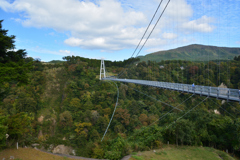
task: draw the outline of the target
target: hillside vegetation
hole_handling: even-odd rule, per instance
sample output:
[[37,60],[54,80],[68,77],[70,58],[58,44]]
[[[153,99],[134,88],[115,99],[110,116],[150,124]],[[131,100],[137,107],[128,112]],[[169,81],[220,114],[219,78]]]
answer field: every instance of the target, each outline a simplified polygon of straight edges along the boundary
[[217,150],[213,148],[205,147],[200,147],[184,146],[178,147],[174,146],[170,145],[172,146],[165,146],[161,149],[154,150],[141,152],[135,153],[132,154],[132,158],[129,159],[132,160],[160,160],[158,159],[165,160],[211,160],[221,160],[219,159],[228,160],[234,160],[234,158],[230,156],[226,153],[222,151]]
[[18,150],[16,149],[8,149],[1,151],[0,152],[0,158],[1,160],[5,158],[5,160],[10,160],[10,157],[14,157],[15,160],[74,160],[76,159],[54,155],[40,151],[37,150],[32,148],[19,148]]
[[197,61],[220,60],[222,60],[220,61],[233,59],[235,57],[240,55],[240,48],[231,48],[223,47],[209,46],[195,44],[191,45],[165,51],[161,51],[152,53],[145,56],[140,56],[141,61],[149,61],[147,60],[159,62],[163,60],[178,60]]
[[[0,30],[1,36],[0,41],[8,42],[1,48],[0,67],[1,80],[0,87],[0,149],[14,147],[17,141],[20,146],[30,146],[34,143],[39,144],[39,148],[51,151],[58,145],[72,146],[78,156],[117,160],[133,152],[143,151],[160,148],[169,141],[170,144],[196,146],[205,146],[223,150],[228,149],[231,154],[239,156],[240,142],[240,105],[236,103],[228,103],[215,99],[208,99],[202,102],[205,97],[172,91],[131,84],[116,83],[119,90],[119,98],[117,94],[117,88],[113,82],[101,81],[98,78],[100,67],[100,60],[93,60],[77,56],[71,56],[63,57],[64,63],[42,63],[38,60],[26,56],[25,50],[15,51],[8,51],[14,48],[14,37],[10,40],[4,40],[9,38],[6,30]],[[240,88],[240,56],[232,61],[217,63],[211,61],[209,64],[197,62],[185,61],[137,62],[140,59],[130,59],[123,62],[112,62],[106,63],[107,71],[114,74],[120,73],[124,68],[123,64],[134,62],[134,65],[130,65],[122,75],[122,78],[141,79],[182,83],[218,86],[222,83],[231,88]],[[114,116],[104,139],[101,141],[114,111]],[[177,107],[183,111],[173,110],[171,106]],[[188,113],[191,108],[197,105],[199,106]],[[117,97],[118,103],[115,111]],[[184,69],[179,68],[184,65]],[[7,139],[6,134],[10,135]]]

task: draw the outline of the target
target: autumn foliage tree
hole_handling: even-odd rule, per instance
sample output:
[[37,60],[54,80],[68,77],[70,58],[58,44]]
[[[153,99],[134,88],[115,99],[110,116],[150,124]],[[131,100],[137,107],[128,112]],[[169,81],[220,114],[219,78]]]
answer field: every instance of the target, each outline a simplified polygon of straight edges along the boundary
[[139,117],[139,121],[141,121],[141,123],[145,126],[149,125],[148,124],[148,116],[145,114],[141,114]]
[[78,135],[84,135],[82,136],[87,137],[88,133],[89,130],[92,125],[91,123],[84,122],[82,123],[78,123],[74,126],[76,126],[76,129],[75,130]]
[[196,66],[192,66],[189,68],[189,72],[191,75],[195,75],[198,71],[199,68]]
[[122,121],[120,122],[126,125],[129,125],[130,115],[131,114],[129,114],[127,109],[118,108],[117,110],[116,108],[116,113],[115,117],[120,119]]

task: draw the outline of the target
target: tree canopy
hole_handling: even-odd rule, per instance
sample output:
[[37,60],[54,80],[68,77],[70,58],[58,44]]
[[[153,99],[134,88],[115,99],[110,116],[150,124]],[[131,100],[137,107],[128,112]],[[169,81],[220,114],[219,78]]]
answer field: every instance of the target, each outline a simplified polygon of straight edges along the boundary
[[24,61],[27,55],[27,52],[23,49],[15,50],[15,36],[13,35],[10,36],[6,34],[9,31],[2,28],[2,24],[3,20],[0,20],[0,71],[0,78],[1,76],[0,83],[0,99],[3,95],[3,94],[7,92],[11,84],[17,83],[21,84],[23,83],[27,83],[28,79],[27,73],[31,66],[31,64]]

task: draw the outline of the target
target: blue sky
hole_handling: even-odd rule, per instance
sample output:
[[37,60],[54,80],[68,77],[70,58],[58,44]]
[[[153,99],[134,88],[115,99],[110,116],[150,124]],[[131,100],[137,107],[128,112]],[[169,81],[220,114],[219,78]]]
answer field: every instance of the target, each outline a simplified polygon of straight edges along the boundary
[[[62,0],[0,0],[0,19],[4,19],[3,28],[9,30],[8,35],[16,35],[16,49],[26,49],[30,57],[39,58],[43,61],[60,60],[65,56],[72,55],[98,59],[103,58],[110,60],[122,60],[130,57],[144,32],[160,1],[161,0]],[[171,0],[167,9],[155,30],[144,48],[139,54],[142,55],[157,51],[170,49],[191,44],[199,44],[229,47],[240,47],[240,0]],[[168,0],[163,0],[161,11]]]

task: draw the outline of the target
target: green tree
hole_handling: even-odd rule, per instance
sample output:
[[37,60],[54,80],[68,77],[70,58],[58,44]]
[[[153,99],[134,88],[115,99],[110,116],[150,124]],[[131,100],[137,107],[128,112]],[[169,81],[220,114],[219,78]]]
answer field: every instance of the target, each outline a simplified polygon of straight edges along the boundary
[[73,98],[70,102],[69,106],[68,106],[67,110],[74,112],[79,111],[77,110],[81,109],[82,104],[81,104],[79,99],[77,98]]
[[6,137],[8,126],[7,128],[6,123],[7,117],[4,115],[3,114],[1,110],[0,111],[0,149],[4,147],[5,145],[6,147]]
[[29,114],[22,112],[21,112],[14,115],[9,116],[8,120],[7,118],[7,123],[8,129],[9,139],[11,139],[17,142],[24,142],[24,140],[30,136],[31,136],[32,130],[32,126],[31,122],[32,122],[34,118]]
[[68,129],[72,126],[73,122],[72,116],[70,112],[69,111],[65,111],[59,115],[59,126],[62,128],[60,129],[66,130],[70,130]]
[[14,82],[15,81],[19,83],[20,84],[27,83],[28,79],[27,72],[31,66],[31,63],[25,63],[24,58],[25,58],[27,54],[24,49],[23,51],[22,49],[15,51],[15,47],[14,42],[15,36],[8,36],[7,34],[8,30],[2,29],[2,24],[3,20],[0,20],[0,78],[0,99],[8,90],[7,84],[10,82]]

